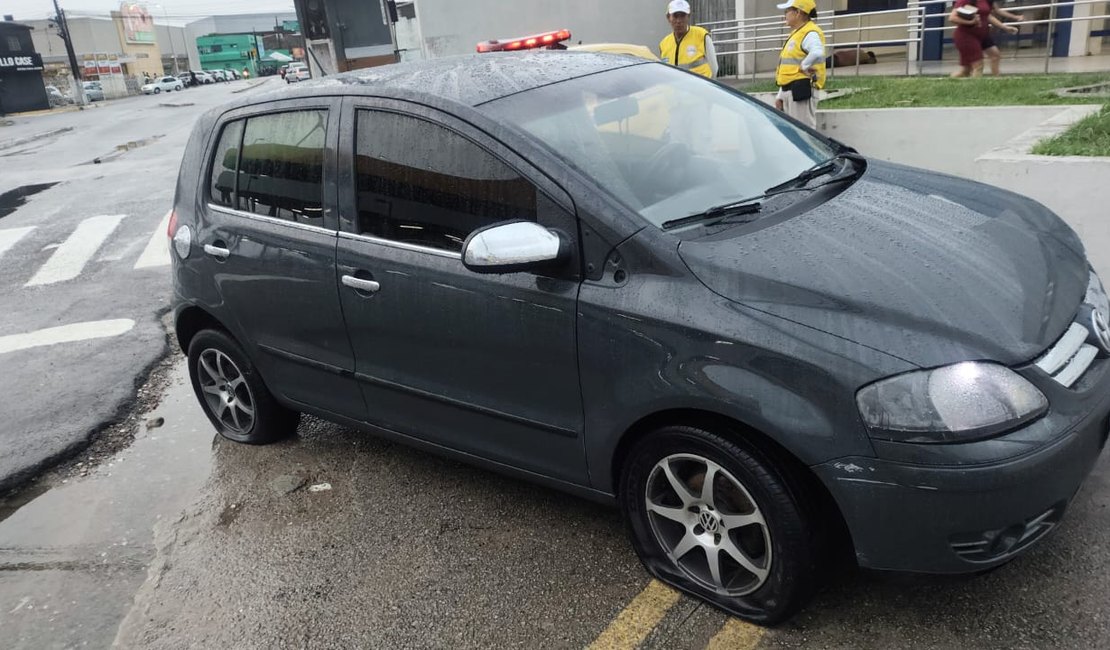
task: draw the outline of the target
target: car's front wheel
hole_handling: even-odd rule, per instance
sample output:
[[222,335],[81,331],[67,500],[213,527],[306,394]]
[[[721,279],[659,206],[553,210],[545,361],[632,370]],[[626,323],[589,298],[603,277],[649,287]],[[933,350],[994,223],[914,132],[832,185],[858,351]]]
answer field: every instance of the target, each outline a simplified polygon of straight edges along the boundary
[[183,87],[180,85],[176,85],[174,88],[174,90],[178,91],[182,91]]
[[159,94],[161,91],[161,89],[159,88],[154,88],[153,90],[154,94]]
[[773,625],[792,615],[806,602],[816,582],[817,532],[805,513],[802,490],[757,448],[697,427],[673,426],[657,430],[639,441],[626,457],[619,496],[635,549],[649,572],[664,581],[708,601],[734,615],[763,625]]
[[222,331],[209,329],[199,332],[191,341],[188,350],[189,373],[194,392],[205,413],[222,436],[236,442],[251,444],[265,444],[292,435],[299,421],[299,414],[280,405],[270,392],[248,357],[234,340]]

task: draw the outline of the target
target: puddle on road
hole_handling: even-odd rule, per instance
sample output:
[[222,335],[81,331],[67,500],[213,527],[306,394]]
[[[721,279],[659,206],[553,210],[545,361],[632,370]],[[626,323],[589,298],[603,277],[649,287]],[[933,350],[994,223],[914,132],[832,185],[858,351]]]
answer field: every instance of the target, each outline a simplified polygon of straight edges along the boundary
[[41,184],[25,185],[1,194],[0,195],[0,218],[10,215],[20,207],[25,204],[28,198],[58,184],[58,182],[51,182]]

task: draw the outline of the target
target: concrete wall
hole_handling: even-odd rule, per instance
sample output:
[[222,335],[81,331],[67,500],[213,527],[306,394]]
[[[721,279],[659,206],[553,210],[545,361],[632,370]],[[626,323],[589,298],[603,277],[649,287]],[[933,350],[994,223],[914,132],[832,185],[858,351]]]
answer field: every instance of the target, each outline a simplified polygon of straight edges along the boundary
[[665,18],[667,4],[661,0],[546,0],[542,4],[531,2],[509,2],[489,0],[468,3],[457,0],[419,0],[416,4],[424,53],[431,58],[474,52],[478,42],[495,38],[514,37],[566,28],[572,32],[574,43],[623,42],[644,45],[657,52],[659,41],[671,30]]
[[1063,109],[1059,106],[1022,107],[909,108],[885,109],[819,110],[818,115],[818,128],[828,135],[858,149],[861,153],[878,158],[957,175],[972,177],[977,171],[975,160],[992,149],[1060,113]]
[[1110,158],[1043,156],[1032,155],[1028,153],[1036,143],[1064,131],[1073,123],[1098,110],[1100,106],[1079,106],[1058,111],[1056,115],[980,156],[976,162],[978,180],[1026,195],[1044,204],[1066,220],[1081,237],[1089,251],[1099,251],[1098,255],[1091,255],[1092,263],[1105,282],[1110,274],[1110,237]]
[[178,71],[184,71],[190,69],[189,58],[188,38],[184,27],[160,24],[155,24],[155,38],[161,49],[163,58],[163,64],[169,74],[173,73],[173,64],[175,55],[178,63]]
[[1034,156],[1027,153],[1037,142],[1064,130],[1071,124],[1100,107],[1094,105],[1075,107],[1057,106],[831,110],[818,111],[818,127],[825,133],[873,157],[977,180],[1026,195],[1042,203],[1066,221],[1081,237],[1089,251],[1101,251],[1090,258],[1102,278],[1110,278],[1110,255],[1102,254],[1110,248],[1110,158]]
[[[123,54],[119,34],[113,21],[108,18],[77,17],[68,19],[76,55],[80,61],[82,54],[106,53],[111,54]],[[68,62],[64,42],[57,34],[57,30],[48,26],[48,20],[32,20],[24,23],[33,27],[32,38],[35,48],[47,62]]]

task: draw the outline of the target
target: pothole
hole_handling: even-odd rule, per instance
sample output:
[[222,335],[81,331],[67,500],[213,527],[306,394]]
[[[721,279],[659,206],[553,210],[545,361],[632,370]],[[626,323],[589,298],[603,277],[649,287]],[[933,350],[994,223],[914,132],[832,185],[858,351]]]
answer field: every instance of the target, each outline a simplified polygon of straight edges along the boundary
[[83,164],[100,164],[104,162],[110,161],[132,150],[149,145],[164,137],[163,133],[139,140],[135,140],[116,145],[115,150],[106,154],[97,157],[92,160]]
[[25,185],[0,194],[0,218],[7,216],[26,203],[27,199],[32,196],[56,185],[59,182],[50,182],[41,184]]

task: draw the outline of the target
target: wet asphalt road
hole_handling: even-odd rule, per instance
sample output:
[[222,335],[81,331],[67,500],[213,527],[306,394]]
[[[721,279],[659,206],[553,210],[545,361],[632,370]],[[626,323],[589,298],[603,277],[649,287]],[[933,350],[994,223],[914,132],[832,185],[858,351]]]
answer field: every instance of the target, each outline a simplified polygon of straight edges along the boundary
[[[182,153],[195,119],[203,110],[237,97],[235,91],[248,89],[247,82],[239,81],[153,96],[141,96],[103,102],[84,111],[28,116],[10,116],[0,130],[0,195],[27,185],[55,184],[18,205],[0,204],[0,395],[0,493],[32,476],[43,466],[83,445],[104,423],[118,417],[134,399],[137,378],[165,353],[165,336],[158,316],[169,307],[170,286],[165,217],[170,210]],[[58,328],[95,328],[105,324],[122,324],[111,337],[87,338],[81,332],[66,343],[13,349],[13,337],[33,338]]]

